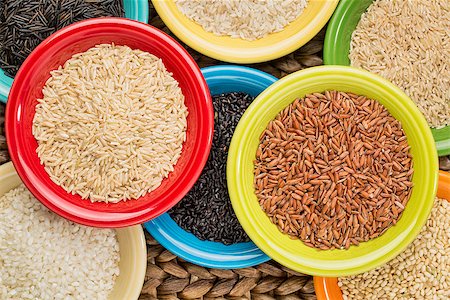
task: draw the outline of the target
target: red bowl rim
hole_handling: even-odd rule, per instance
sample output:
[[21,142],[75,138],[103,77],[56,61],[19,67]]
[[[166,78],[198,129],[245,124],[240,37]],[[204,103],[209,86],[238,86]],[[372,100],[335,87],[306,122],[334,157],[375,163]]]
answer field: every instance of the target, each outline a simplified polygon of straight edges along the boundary
[[8,99],[17,99],[21,85],[21,81],[26,75],[29,65],[38,60],[48,49],[54,41],[58,41],[74,31],[82,31],[90,26],[112,25],[127,28],[133,27],[134,29],[148,32],[165,42],[180,55],[194,74],[201,88],[198,93],[209,100],[204,103],[207,113],[205,120],[207,135],[205,143],[206,149],[198,156],[197,167],[192,170],[190,178],[186,179],[186,183],[177,195],[161,205],[144,209],[137,212],[111,212],[93,211],[87,208],[80,208],[85,214],[80,217],[79,212],[69,211],[63,208],[58,204],[67,203],[67,199],[61,198],[57,205],[51,202],[37,189],[27,173],[17,140],[20,132],[16,130],[14,125],[17,121],[18,101],[7,101],[5,116],[5,133],[10,156],[14,166],[20,178],[33,195],[50,210],[65,218],[80,224],[94,227],[111,228],[125,227],[143,223],[160,215],[172,207],[183,198],[192,187],[200,175],[207,161],[212,143],[214,120],[214,115],[210,92],[200,69],[190,54],[172,37],[160,30],[147,24],[125,18],[109,17],[102,17],[85,20],[69,25],[51,35],[37,46],[24,62],[18,72],[13,83]]

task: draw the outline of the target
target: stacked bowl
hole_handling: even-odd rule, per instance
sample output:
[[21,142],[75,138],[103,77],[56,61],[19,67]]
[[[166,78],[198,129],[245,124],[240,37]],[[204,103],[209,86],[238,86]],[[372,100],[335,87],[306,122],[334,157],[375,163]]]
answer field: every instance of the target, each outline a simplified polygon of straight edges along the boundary
[[[149,19],[149,9],[147,1],[143,0],[123,0],[123,8],[125,13],[125,17],[134,20],[145,23],[147,23]],[[7,75],[4,71],[0,69],[0,102],[6,103],[7,98],[14,79]]]
[[[138,299],[145,278],[156,278],[145,288],[152,298],[158,298],[162,288],[156,288],[166,276],[156,279],[157,267],[146,273],[148,246],[140,223],[162,246],[185,262],[216,269],[243,269],[250,272],[272,259],[294,274],[315,275],[314,283],[318,299],[342,299],[342,293],[334,277],[356,275],[378,268],[399,255],[414,241],[429,218],[436,196],[449,200],[450,188],[449,175],[438,170],[438,155],[449,155],[450,128],[432,129],[413,101],[398,87],[378,75],[350,66],[349,53],[352,33],[372,1],[309,1],[303,12],[283,29],[254,40],[214,34],[186,15],[180,8],[179,1],[152,1],[154,8],[167,28],[187,46],[183,45],[168,34],[148,24],[149,6],[145,0],[122,1],[126,18],[93,18],[67,26],[48,37],[27,57],[14,79],[0,71],[0,101],[7,102],[5,129],[11,162],[0,166],[0,197],[22,184],[49,210],[70,221],[91,227],[115,228],[120,249],[119,274],[108,299]],[[40,143],[35,134],[36,115],[44,98],[50,99],[51,104],[64,106],[65,96],[51,94],[44,89],[68,64],[68,60],[102,44],[128,48],[141,53],[119,66],[108,65],[109,58],[122,56],[116,51],[93,63],[106,66],[107,73],[122,68],[129,72],[126,65],[148,54],[157,59],[175,83],[165,83],[164,88],[180,87],[187,112],[181,154],[174,160],[169,151],[162,153],[173,161],[172,168],[155,189],[127,201],[98,201],[67,190],[49,173],[49,167],[40,158]],[[240,119],[229,145],[222,145],[227,153],[226,176],[227,193],[236,217],[250,241],[228,245],[214,240],[205,240],[176,222],[172,213],[194,187],[208,161],[216,159],[210,152],[218,126],[212,97],[237,92],[247,94],[254,99]],[[171,114],[180,107],[166,106],[154,116],[140,109],[142,102],[159,99],[151,105],[159,107],[159,101],[172,101],[176,96],[152,94],[162,73],[147,72],[141,78],[128,75],[113,76],[105,90],[113,92],[121,88],[123,99],[132,94],[139,100],[126,103],[124,123],[138,116],[143,119]],[[330,18],[323,53],[325,65],[292,72],[278,59],[286,54],[291,64],[295,56],[291,53],[303,46],[319,33]],[[377,157],[388,157],[391,150],[384,149],[385,136],[374,144],[366,143],[357,148],[362,135],[377,139],[383,126],[392,136],[396,135],[386,120],[390,117],[399,123],[403,137],[394,139],[394,151],[407,144],[400,163],[386,158],[389,171],[378,165],[379,173],[368,179],[369,168],[349,168],[354,161],[361,167],[368,159],[374,167]],[[138,151],[132,146],[157,126],[150,125],[128,141],[107,142],[99,135],[91,152],[104,145],[119,153],[121,143],[129,147],[122,162],[137,156],[137,161],[146,161],[144,168],[161,170],[159,162],[147,158],[153,150]],[[340,206],[346,216],[344,228],[353,226],[366,234],[372,229],[366,222],[377,218],[389,224],[380,234],[338,245],[339,239],[350,232],[328,225],[338,214],[326,212]],[[350,99],[354,103],[342,108],[342,145],[351,144],[346,151],[334,149],[321,152],[327,143],[321,135],[339,114],[331,108]],[[200,56],[191,49],[222,62],[245,64],[268,62],[271,67],[281,65],[283,78],[277,78],[256,68],[222,63],[200,69],[193,57]],[[115,132],[107,126],[116,106],[114,96],[106,102],[107,112],[96,120],[97,128],[103,126],[105,135]],[[314,226],[327,231],[337,246],[321,248],[314,244]],[[84,99],[84,85],[76,96],[84,101],[80,108],[89,115],[96,111],[100,93]],[[367,215],[367,206],[357,203],[363,193],[376,210],[383,208],[387,198],[394,199],[384,214]],[[354,107],[361,100],[362,113],[375,119],[356,124],[354,129],[346,127],[349,120],[357,117]],[[212,295],[210,278],[198,278],[210,288],[197,289],[194,298]],[[143,89],[132,90],[122,83],[130,80],[149,80]],[[275,277],[261,284],[243,282],[262,292],[265,284],[278,282]],[[92,80],[96,77],[80,68],[73,72]],[[266,154],[278,151],[277,143],[290,146],[271,158]],[[406,201],[395,201],[398,189],[408,194]],[[130,181],[134,170],[142,167],[125,165]],[[331,141],[338,133],[331,130],[324,135]],[[333,151],[338,152],[340,165],[332,161]],[[130,69],[144,69],[148,66],[139,62]],[[400,176],[411,178],[405,183],[396,183]],[[292,159],[297,160],[284,169],[283,164]],[[272,187],[271,194],[261,192],[267,186]],[[242,282],[232,274],[230,278],[238,285]],[[173,265],[172,276],[182,271]],[[297,62],[296,70],[308,67]],[[151,143],[164,139],[161,133]],[[362,155],[361,161],[353,155],[359,151]],[[345,192],[335,187],[343,182]],[[187,295],[179,289],[175,297]],[[148,183],[152,178],[143,178],[140,183]],[[303,125],[315,129],[301,131]],[[96,164],[103,165],[102,159],[97,157]],[[231,286],[225,294],[234,295]],[[64,170],[72,177],[75,170]],[[393,206],[397,218],[391,219]],[[61,134],[70,138],[70,130]],[[306,169],[310,167],[302,176],[294,177]],[[309,114],[318,109],[318,116]],[[287,197],[284,192],[292,187]],[[403,165],[413,166],[406,170]]]

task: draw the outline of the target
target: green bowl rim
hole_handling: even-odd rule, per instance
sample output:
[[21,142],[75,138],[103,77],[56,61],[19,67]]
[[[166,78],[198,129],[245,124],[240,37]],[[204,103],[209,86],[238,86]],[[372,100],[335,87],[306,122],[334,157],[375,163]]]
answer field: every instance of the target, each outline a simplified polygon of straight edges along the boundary
[[[323,56],[325,66],[326,65],[343,65],[350,66],[350,61],[348,56],[344,56],[342,52],[344,51],[348,52],[350,49],[350,38],[348,44],[346,38],[344,25],[343,24],[347,18],[349,13],[353,11],[353,7],[357,5],[360,8],[366,6],[364,12],[367,8],[374,0],[341,0],[329,22],[326,32],[324,43]],[[438,154],[440,156],[450,155],[450,126],[446,126],[438,129],[431,128],[432,133],[435,141]],[[342,41],[346,41],[344,45],[342,45]],[[341,44],[340,48],[337,44]]]

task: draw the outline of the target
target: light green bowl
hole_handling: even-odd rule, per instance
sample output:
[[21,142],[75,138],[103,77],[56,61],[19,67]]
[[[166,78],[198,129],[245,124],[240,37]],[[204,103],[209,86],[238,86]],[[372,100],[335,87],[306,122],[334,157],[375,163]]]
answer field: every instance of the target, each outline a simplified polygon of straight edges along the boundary
[[[125,13],[125,17],[134,20],[142,22],[147,23],[149,19],[149,9],[148,0],[123,0],[124,9]],[[13,80],[12,78],[6,75],[2,69],[0,69],[0,102],[6,103]]]
[[[313,275],[328,276],[343,276],[361,273],[377,267],[388,261],[397,255],[411,243],[425,223],[432,207],[436,193],[438,173],[438,160],[432,135],[426,121],[412,101],[400,89],[381,77],[356,68],[341,66],[321,66],[300,71],[287,76],[273,84],[256,98],[244,114],[239,123],[233,136],[227,162],[227,176],[228,188],[233,207],[241,224],[254,243],[269,256],[283,265],[297,271]],[[254,192],[253,183],[253,163],[259,143],[259,137],[269,122],[283,109],[296,99],[309,93],[326,91],[324,90],[338,90],[363,95],[378,101],[386,107],[392,115],[402,123],[412,153],[414,168],[412,195],[399,222],[380,237],[345,250],[316,250],[306,246],[300,240],[292,240],[286,235],[282,234],[261,209]]]
[[[349,55],[351,39],[352,34],[356,27],[362,15],[367,9],[372,4],[373,0],[341,0],[328,25],[324,45],[324,63],[327,65],[342,65],[349,66],[350,62]],[[439,156],[450,155],[450,126],[446,126],[439,129],[431,129],[434,138]]]

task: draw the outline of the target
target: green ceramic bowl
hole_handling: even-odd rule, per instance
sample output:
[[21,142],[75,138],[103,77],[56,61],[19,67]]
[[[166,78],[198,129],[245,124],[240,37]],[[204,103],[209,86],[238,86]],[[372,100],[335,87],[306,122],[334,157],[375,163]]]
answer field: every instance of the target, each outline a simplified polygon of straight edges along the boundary
[[[329,277],[350,275],[364,272],[380,266],[400,253],[412,242],[426,221],[432,207],[436,193],[438,173],[438,161],[436,149],[431,132],[426,121],[411,99],[398,88],[383,78],[360,69],[342,66],[321,66],[300,71],[287,76],[273,84],[257,97],[245,112],[238,125],[232,139],[227,164],[227,176],[228,188],[233,207],[241,224],[254,243],[270,257],[289,268],[304,273]],[[318,250],[305,246],[300,240],[292,240],[286,235],[282,234],[261,209],[254,192],[253,181],[253,163],[259,143],[259,137],[269,122],[283,109],[296,99],[309,93],[326,91],[324,90],[339,90],[367,96],[382,103],[395,118],[401,121],[411,150],[415,172],[412,179],[414,184],[411,197],[399,222],[380,237],[345,250]]]
[[[147,0],[123,0],[124,9],[126,18],[142,22],[147,23],[149,19],[149,8]],[[0,69],[0,102],[6,103],[13,80],[12,78],[6,75],[2,69]]]
[[[324,63],[327,65],[341,65],[350,66],[350,60],[348,56],[350,50],[351,36],[357,25],[362,15],[374,0],[341,0],[331,19],[327,28],[325,39],[323,55],[324,55]],[[450,155],[450,126],[443,127],[445,128],[431,130],[434,138],[439,156]]]

